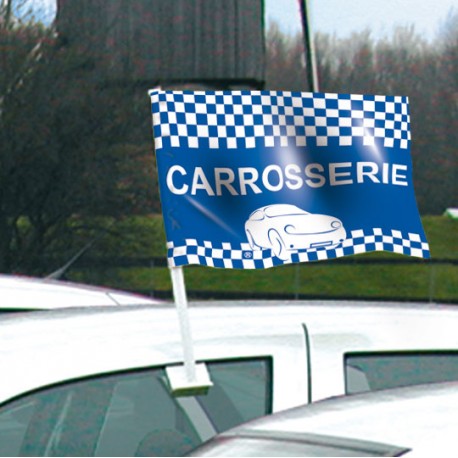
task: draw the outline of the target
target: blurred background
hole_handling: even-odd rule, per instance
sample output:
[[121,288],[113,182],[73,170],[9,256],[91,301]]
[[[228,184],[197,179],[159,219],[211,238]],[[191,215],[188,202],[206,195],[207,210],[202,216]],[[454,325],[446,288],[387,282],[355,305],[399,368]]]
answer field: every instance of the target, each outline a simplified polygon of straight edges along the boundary
[[374,253],[325,262],[286,266],[262,271],[223,270],[192,266],[185,269],[189,298],[293,298],[386,299],[458,302],[458,222],[452,209],[458,206],[457,177],[458,135],[458,10],[451,1],[327,0],[0,0],[0,272],[45,276],[57,272],[56,277],[136,291],[160,297],[172,298],[167,264],[152,137],[150,108],[146,90],[154,87],[220,89],[253,89],[309,91],[316,87],[325,92],[407,95],[410,101],[414,178],[417,200],[433,259],[426,261],[385,253]]

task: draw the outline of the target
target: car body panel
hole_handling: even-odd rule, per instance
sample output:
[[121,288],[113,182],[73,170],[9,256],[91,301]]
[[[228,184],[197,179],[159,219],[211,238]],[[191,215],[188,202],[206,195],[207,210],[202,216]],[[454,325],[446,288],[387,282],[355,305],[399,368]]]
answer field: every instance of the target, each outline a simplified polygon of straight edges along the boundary
[[[429,304],[363,303],[347,303],[315,301],[267,302],[248,301],[235,303],[222,301],[218,302],[191,303],[189,309],[195,356],[199,361],[250,356],[272,356],[274,377],[273,411],[345,393],[343,359],[347,351],[369,351],[458,349],[458,311],[457,307]],[[28,314],[6,315],[0,322],[0,366],[4,375],[0,384],[0,403],[34,389],[67,380],[91,375],[135,368],[165,365],[182,361],[181,337],[175,308],[171,305],[101,307],[78,309],[66,309]],[[310,373],[308,374],[308,362],[303,324],[308,329],[310,344]],[[308,387],[308,375],[312,378],[312,386]]]
[[[233,456],[230,450],[245,438],[256,438],[269,437],[269,441],[282,443],[284,456],[288,456],[288,448],[290,443],[294,452],[297,447],[293,437],[317,435],[324,442],[327,436],[330,444],[334,438],[350,441],[371,441],[404,450],[401,456],[448,456],[456,451],[456,435],[458,403],[458,382],[453,383],[430,384],[386,390],[325,400],[254,420],[221,434],[208,443],[191,454],[195,456],[214,456],[218,454],[218,443],[224,444],[226,456]],[[264,444],[252,444],[257,447],[257,455]],[[247,447],[244,456],[254,456]],[[301,456],[316,456],[306,454],[302,451]],[[231,448],[231,440],[235,444]]]
[[53,309],[57,308],[72,307],[122,305],[142,304],[147,305],[159,304],[163,301],[131,293],[113,289],[92,286],[64,281],[30,277],[0,274],[0,311]]

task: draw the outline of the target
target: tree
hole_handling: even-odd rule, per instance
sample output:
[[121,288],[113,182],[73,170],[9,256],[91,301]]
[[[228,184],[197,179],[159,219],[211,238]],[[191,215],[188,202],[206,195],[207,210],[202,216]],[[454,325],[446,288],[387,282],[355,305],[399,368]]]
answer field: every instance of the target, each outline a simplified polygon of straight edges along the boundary
[[[52,31],[32,24],[8,31],[10,42],[18,42],[25,30],[27,36],[38,37],[27,46],[11,46],[5,60],[10,74],[20,75],[2,85],[2,105],[0,131],[1,150],[0,155],[0,270],[33,273],[44,273],[43,257],[48,256],[65,247],[76,249],[70,241],[84,229],[88,235],[101,221],[100,217],[116,219],[129,215],[151,211],[157,198],[152,187],[154,173],[148,122],[148,110],[138,111],[139,97],[134,88],[106,87],[91,66],[83,52],[59,45]],[[147,107],[146,96],[142,94],[141,104]],[[40,53],[34,52],[38,44]]]

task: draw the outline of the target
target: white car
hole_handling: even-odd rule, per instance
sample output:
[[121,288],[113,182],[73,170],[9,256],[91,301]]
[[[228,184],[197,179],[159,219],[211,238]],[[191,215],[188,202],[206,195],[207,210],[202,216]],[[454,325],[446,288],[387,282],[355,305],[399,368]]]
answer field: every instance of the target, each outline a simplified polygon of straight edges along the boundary
[[2,372],[0,387],[0,456],[34,455],[125,456],[148,454],[170,455],[186,453],[215,435],[256,417],[336,395],[396,386],[458,379],[458,308],[454,306],[423,304],[344,302],[269,302],[243,301],[190,303],[189,312],[196,360],[206,364],[213,385],[206,394],[177,398],[169,388],[167,369],[181,363],[183,356],[177,313],[173,305],[72,308],[22,314],[5,314],[0,323],[0,365]]
[[0,274],[0,313],[4,312],[38,310],[72,307],[120,305],[132,305],[137,304],[154,305],[164,302],[159,300],[135,294],[113,289],[92,286],[70,282],[32,277]]
[[283,260],[289,259],[292,253],[302,250],[323,248],[327,249],[336,248],[346,239],[346,231],[340,219],[331,216],[309,213],[293,205],[285,204],[275,204],[262,207],[251,213],[245,224],[245,231],[248,242],[252,250],[271,249],[275,256]]
[[417,457],[456,456],[457,446],[456,442],[458,402],[458,382],[443,384],[431,384],[380,391],[366,394],[335,398],[283,412],[250,422],[219,435],[201,447],[192,452],[189,456],[298,456],[302,457],[329,456],[366,456],[396,456]]

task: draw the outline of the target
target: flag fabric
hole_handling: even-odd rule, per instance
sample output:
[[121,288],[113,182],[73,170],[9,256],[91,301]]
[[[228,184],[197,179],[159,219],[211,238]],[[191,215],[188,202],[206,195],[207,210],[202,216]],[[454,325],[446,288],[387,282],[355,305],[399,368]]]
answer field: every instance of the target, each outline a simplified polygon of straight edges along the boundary
[[222,91],[204,92],[151,90],[153,129],[161,199],[167,242],[169,266],[195,264],[226,268],[259,269],[295,262],[317,261],[374,251],[387,251],[424,258],[429,258],[429,249],[418,211],[413,186],[408,98],[396,96],[360,95],[266,91]]

